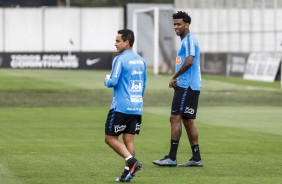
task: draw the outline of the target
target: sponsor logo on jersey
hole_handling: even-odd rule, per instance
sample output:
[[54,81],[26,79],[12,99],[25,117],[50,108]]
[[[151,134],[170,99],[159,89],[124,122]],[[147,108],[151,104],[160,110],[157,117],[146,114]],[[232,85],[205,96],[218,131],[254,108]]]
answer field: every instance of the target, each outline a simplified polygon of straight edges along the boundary
[[130,91],[135,92],[142,92],[143,84],[144,83],[140,80],[132,80],[131,79],[130,84],[129,88],[130,86]]
[[143,61],[141,60],[131,60],[133,61],[129,61],[129,63],[130,65],[143,64]]
[[133,102],[139,102],[137,103],[142,102],[143,102],[143,100],[142,96],[130,96],[130,101]]
[[142,111],[142,108],[132,108],[128,107],[127,110],[128,111],[136,111],[134,112],[138,111],[136,112]]
[[187,114],[194,114],[195,110],[192,108],[186,107],[184,113]]
[[127,125],[123,125],[119,126],[121,125],[116,125],[115,127],[114,125],[115,133],[120,132],[125,130],[126,126]]
[[131,74],[134,75],[139,75],[143,74],[143,71],[139,71],[133,70]]
[[177,57],[176,58],[176,64],[181,64],[181,57],[179,56]]

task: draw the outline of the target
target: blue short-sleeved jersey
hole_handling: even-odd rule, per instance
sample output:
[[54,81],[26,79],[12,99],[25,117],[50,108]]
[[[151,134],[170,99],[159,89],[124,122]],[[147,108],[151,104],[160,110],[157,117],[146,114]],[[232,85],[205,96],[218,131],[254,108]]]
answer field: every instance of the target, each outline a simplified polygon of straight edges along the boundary
[[113,60],[111,75],[109,79],[105,81],[105,86],[109,87],[113,87],[114,91],[113,92],[113,98],[112,103],[110,109],[114,109],[115,111],[127,114],[132,114],[141,115],[142,113],[144,92],[146,87],[146,65],[144,59],[140,56],[135,53],[131,50],[125,50]]
[[177,86],[184,88],[188,88],[189,86],[194,90],[201,90],[201,81],[200,60],[200,49],[199,44],[197,39],[193,34],[189,33],[181,40],[181,46],[177,54],[175,71],[177,72],[181,67],[185,61],[187,56],[193,56],[194,58],[194,62],[192,66],[184,73],[177,77]]

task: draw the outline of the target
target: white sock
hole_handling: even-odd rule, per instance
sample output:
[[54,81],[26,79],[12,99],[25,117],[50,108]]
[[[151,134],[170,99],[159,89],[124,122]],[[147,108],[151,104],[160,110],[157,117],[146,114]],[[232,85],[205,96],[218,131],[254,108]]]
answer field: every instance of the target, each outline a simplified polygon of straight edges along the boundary
[[124,159],[127,161],[133,157],[131,155],[127,157]]

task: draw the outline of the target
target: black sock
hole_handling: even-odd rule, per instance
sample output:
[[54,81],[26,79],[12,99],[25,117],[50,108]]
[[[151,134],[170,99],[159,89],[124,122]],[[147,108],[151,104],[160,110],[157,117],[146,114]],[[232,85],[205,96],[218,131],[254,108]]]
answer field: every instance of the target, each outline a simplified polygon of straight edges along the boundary
[[133,164],[134,166],[134,164],[137,160],[133,157],[131,158],[127,161],[129,167],[131,167]]
[[193,160],[197,161],[201,160],[200,151],[198,143],[197,145],[195,145],[191,146]]
[[180,141],[171,140],[171,141],[170,151],[168,156],[171,160],[175,161],[173,160],[176,160],[176,156],[178,148],[179,142]]

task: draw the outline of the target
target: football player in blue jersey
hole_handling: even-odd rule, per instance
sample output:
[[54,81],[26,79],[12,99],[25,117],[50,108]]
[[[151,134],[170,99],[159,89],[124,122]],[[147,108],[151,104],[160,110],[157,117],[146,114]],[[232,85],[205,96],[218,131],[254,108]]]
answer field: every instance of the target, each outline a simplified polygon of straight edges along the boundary
[[[126,182],[130,181],[137,171],[141,169],[142,165],[135,157],[134,142],[134,138],[135,134],[139,134],[141,126],[142,111],[143,105],[143,98],[146,86],[146,64],[144,59],[133,51],[132,47],[134,43],[134,33],[128,29],[118,30],[115,45],[119,54],[114,58],[112,65],[112,70],[110,76],[105,78],[104,81],[105,86],[109,88],[113,88],[113,98],[105,125],[105,142],[118,154],[125,159],[125,168],[120,178],[115,179],[118,182]],[[123,141],[121,141],[117,138],[122,134]]]
[[173,19],[175,33],[181,38],[181,45],[177,53],[175,64],[175,73],[169,83],[169,87],[174,89],[174,94],[172,103],[170,119],[171,127],[171,141],[169,154],[159,160],[154,160],[153,163],[160,166],[177,166],[177,160],[176,158],[179,142],[182,132],[182,121],[184,125],[192,151],[192,157],[185,163],[178,165],[182,167],[190,167],[192,166],[199,167],[203,166],[198,141],[198,131],[195,122],[198,105],[198,101],[200,93],[201,87],[200,55],[200,47],[197,39],[190,31],[189,27],[191,23],[191,17],[186,12],[178,11],[172,15]]

